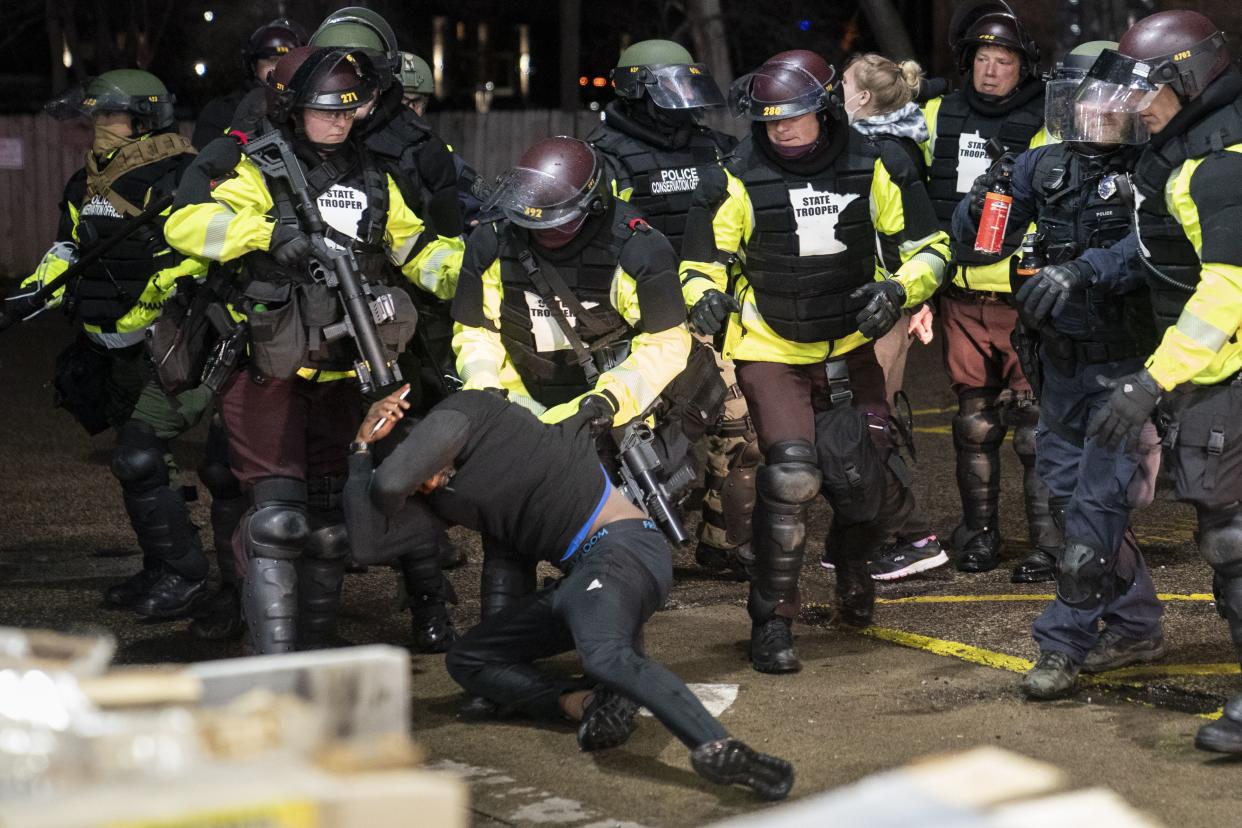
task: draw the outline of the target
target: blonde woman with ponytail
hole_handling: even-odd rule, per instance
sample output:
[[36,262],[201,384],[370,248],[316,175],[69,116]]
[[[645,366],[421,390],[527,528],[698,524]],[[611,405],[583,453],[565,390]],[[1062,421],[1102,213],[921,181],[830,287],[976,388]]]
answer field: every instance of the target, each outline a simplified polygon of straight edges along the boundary
[[[847,64],[842,77],[842,96],[845,112],[852,128],[877,140],[894,140],[905,150],[925,180],[927,172],[925,160],[919,145],[930,136],[920,107],[914,103],[923,78],[923,68],[912,59],[897,63],[881,55],[872,53],[857,56]],[[917,507],[898,530],[895,542],[887,547],[878,559],[870,563],[872,577],[878,580],[896,580],[946,564],[948,560],[932,530],[931,522]],[[875,355],[883,371],[885,400],[891,400],[902,387],[907,356],[911,341],[916,335],[924,345],[932,341],[932,311],[926,303],[912,315],[908,315],[906,325],[898,324],[875,342]]]

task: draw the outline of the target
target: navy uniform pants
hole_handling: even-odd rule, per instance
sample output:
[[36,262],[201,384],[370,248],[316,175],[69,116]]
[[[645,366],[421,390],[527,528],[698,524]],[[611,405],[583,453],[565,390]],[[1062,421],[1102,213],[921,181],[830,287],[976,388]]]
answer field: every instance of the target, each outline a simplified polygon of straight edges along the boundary
[[[1129,587],[1101,606],[1086,609],[1072,607],[1057,597],[1035,621],[1032,634],[1041,651],[1057,651],[1081,664],[1098,638],[1100,621],[1130,638],[1149,638],[1160,634],[1163,609],[1140,551],[1126,531],[1135,498],[1139,459],[1134,453],[1109,450],[1083,435],[1093,414],[1107,402],[1110,391],[1099,384],[1098,377],[1114,378],[1142,368],[1141,359],[1079,365],[1068,375],[1042,357],[1044,372],[1036,446],[1036,469],[1050,491],[1050,500],[1065,502],[1064,535],[1069,540],[1087,542],[1107,555],[1116,555],[1116,570]],[[1143,432],[1150,443],[1155,444],[1155,428],[1149,425]]]

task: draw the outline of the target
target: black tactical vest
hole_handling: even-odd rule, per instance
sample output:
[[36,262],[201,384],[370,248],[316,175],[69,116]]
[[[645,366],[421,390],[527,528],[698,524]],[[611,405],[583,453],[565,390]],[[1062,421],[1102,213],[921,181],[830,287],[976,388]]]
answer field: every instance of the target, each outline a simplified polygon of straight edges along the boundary
[[[733,171],[744,183],[754,215],[754,230],[744,248],[744,271],[763,320],[780,336],[792,342],[823,342],[841,338],[858,331],[855,318],[863,303],[849,298],[851,291],[874,280],[876,261],[876,238],[870,215],[870,191],[878,150],[872,142],[850,129],[847,145],[830,165],[813,177],[798,176],[776,167],[750,144]],[[845,249],[832,254],[802,255],[791,191],[807,189],[808,184],[814,193],[799,199],[804,211],[839,211],[835,234]]]
[[1158,334],[1161,338],[1167,328],[1176,324],[1184,306],[1199,282],[1201,269],[1199,257],[1179,222],[1168,212],[1165,200],[1165,187],[1171,175],[1187,160],[1202,158],[1242,141],[1242,98],[1217,110],[1159,149],[1147,145],[1132,176],[1137,199],[1136,222],[1140,245],[1140,258],[1145,269],[1151,294],[1151,303]]
[[[503,293],[500,322],[500,334],[504,347],[531,397],[549,407],[571,400],[590,389],[584,370],[577,362],[573,349],[539,351],[533,331],[532,314],[548,314],[550,328],[561,331],[549,315],[554,311],[544,303],[539,290],[519,258],[520,253],[528,249],[542,272],[554,271],[582,304],[595,303],[587,319],[578,318],[575,329],[585,345],[603,358],[603,349],[612,347],[621,350],[637,333],[613,307],[610,298],[623,247],[633,234],[628,221],[638,217],[637,210],[622,202],[614,202],[615,207],[607,224],[600,227],[583,247],[570,256],[553,260],[529,243],[529,235],[508,224],[500,234],[499,257]],[[601,373],[609,366],[596,360]]]
[[[80,210],[77,231],[80,251],[84,253],[120,232],[129,218],[140,213],[148,191],[168,192],[175,187],[178,167],[193,150],[181,135],[161,135],[128,145],[113,155],[106,164],[87,163],[86,191],[78,205]],[[162,232],[164,217],[159,217],[139,228],[84,271],[75,288],[76,311],[80,320],[109,334],[116,331],[115,323],[136,306],[151,278],[159,271],[176,265],[183,257],[168,247]]]
[[685,147],[670,149],[655,147],[606,124],[595,131],[588,141],[620,168],[620,172],[630,181],[632,192],[629,201],[650,224],[665,235],[679,254],[685,230],[686,216],[690,209],[693,193],[698,181],[697,167],[720,163],[720,151],[716,140],[708,133],[695,130]]
[[[949,230],[954,210],[966,193],[957,189],[960,136],[977,133],[985,140],[995,137],[1010,151],[1017,153],[1024,151],[1043,125],[1044,96],[1040,95],[1004,115],[990,116],[975,111],[969,105],[963,92],[944,95],[937,117],[927,190],[943,229]],[[963,245],[954,240],[952,244],[954,260],[967,264],[991,264],[995,259],[974,252],[973,245]],[[1010,227],[1006,239],[1006,248],[1011,249],[1019,243],[1025,228]]]
[[423,215],[425,203],[430,196],[418,170],[418,157],[432,137],[431,128],[413,113],[402,107],[379,128],[367,134],[364,140],[366,150],[383,170],[392,176],[407,206],[419,216]]
[[[1048,264],[1061,264],[1076,258],[1091,248],[1109,248],[1130,233],[1130,215],[1117,186],[1117,179],[1127,174],[1126,155],[1123,151],[1107,157],[1093,158],[1074,152],[1070,144],[1055,144],[1043,153],[1033,171],[1032,188],[1041,207],[1036,228],[1043,235]],[[1056,331],[1077,340],[1108,341],[1126,337],[1124,305],[1116,296],[1088,291],[1084,301],[1069,301],[1055,322]]]
[[[339,154],[317,164],[308,164],[300,153],[311,199],[315,200],[337,183],[362,191],[366,201],[354,238],[350,239],[330,228],[326,235],[340,246],[352,249],[358,271],[373,283],[388,283],[392,278],[384,239],[389,204],[386,174],[368,153],[360,150],[350,155]],[[244,257],[249,279],[281,284],[303,283],[310,280],[310,272],[282,267],[265,251],[253,251]],[[265,179],[271,191],[276,219],[282,223],[300,227],[300,221],[284,182]]]

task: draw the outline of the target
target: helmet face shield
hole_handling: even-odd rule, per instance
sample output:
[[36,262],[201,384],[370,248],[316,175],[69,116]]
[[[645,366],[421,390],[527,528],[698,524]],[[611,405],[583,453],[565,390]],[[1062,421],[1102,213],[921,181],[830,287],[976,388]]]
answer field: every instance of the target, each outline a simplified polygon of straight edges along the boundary
[[61,95],[45,104],[44,112],[59,120],[88,119],[98,114],[109,113],[128,113],[136,117],[151,119],[153,127],[165,126],[172,121],[175,98],[169,93],[161,95],[139,96],[130,95],[111,84],[94,79],[84,86],[79,85],[71,88]]
[[585,187],[580,189],[543,170],[520,166],[514,167],[501,176],[484,210],[501,209],[514,224],[530,229],[543,230],[563,227],[576,220],[580,222],[585,219],[589,205],[599,180],[598,163]]
[[830,98],[829,90],[807,70],[789,63],[770,63],[753,72],[738,79],[730,89],[729,104],[735,115],[747,117],[759,121],[783,120],[823,109],[828,105]]
[[1159,86],[1151,81],[1152,68],[1150,64],[1124,56],[1113,50],[1104,50],[1093,64],[1075,95],[1075,103],[1104,111],[1126,113],[1140,113],[1148,108],[1159,91]]
[[658,108],[671,110],[681,110],[723,106],[725,102],[722,94],[705,66],[698,64],[667,64],[624,67],[612,70],[619,93],[625,97],[638,98],[644,89]]
[[[1082,72],[1072,73],[1059,73],[1057,79],[1047,82],[1045,92],[1045,125],[1050,135],[1061,141],[1116,145],[1121,144],[1143,144],[1149,139],[1150,134],[1138,111],[1130,111],[1113,106],[1110,100],[1101,100],[1091,96],[1080,100],[1078,94],[1083,83]],[[1079,77],[1063,77],[1068,74],[1073,74]]]

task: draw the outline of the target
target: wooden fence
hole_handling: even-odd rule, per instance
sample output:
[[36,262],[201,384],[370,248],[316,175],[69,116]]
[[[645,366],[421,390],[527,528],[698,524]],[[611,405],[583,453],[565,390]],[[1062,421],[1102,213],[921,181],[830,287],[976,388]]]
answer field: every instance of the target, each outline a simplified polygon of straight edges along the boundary
[[[20,276],[30,273],[52,242],[59,214],[58,207],[66,181],[83,163],[84,154],[92,139],[89,127],[57,121],[45,115],[0,116],[0,276]],[[508,169],[527,146],[544,137],[561,134],[585,137],[599,124],[598,112],[565,113],[553,110],[498,111],[483,115],[472,112],[435,112],[429,119],[437,132],[482,175],[491,178]],[[181,129],[187,136],[193,124],[183,123]]]

